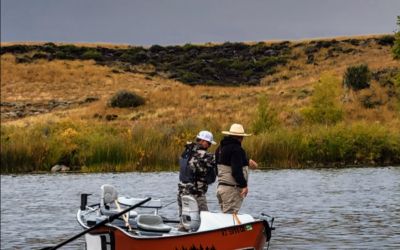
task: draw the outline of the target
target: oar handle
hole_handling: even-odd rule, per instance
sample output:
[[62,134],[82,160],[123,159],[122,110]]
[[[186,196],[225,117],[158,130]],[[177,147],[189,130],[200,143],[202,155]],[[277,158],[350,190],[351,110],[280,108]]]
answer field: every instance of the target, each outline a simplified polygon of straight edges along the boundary
[[54,250],[59,248],[63,246],[85,234],[108,223],[110,223],[116,219],[117,218],[133,209],[138,207],[151,200],[151,197],[148,197],[142,201],[114,215],[110,216],[106,219],[102,221],[90,228],[84,231],[65,241],[53,247],[46,247],[39,250]]

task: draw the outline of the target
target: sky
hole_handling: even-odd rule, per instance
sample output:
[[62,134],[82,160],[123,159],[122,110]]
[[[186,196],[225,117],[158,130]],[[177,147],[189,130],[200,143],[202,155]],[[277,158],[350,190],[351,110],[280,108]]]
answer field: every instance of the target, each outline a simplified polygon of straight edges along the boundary
[[42,42],[105,43],[139,45],[149,46],[154,44],[169,45],[190,43],[263,41],[268,40],[295,40],[330,37],[393,33],[396,28],[397,15],[400,15],[400,0],[1,0],[1,42]]

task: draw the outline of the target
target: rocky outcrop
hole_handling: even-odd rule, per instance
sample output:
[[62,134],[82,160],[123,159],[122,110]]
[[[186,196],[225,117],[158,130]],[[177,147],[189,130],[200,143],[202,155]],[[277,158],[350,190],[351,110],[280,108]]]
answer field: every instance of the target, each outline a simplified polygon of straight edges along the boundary
[[70,168],[64,165],[56,165],[52,167],[51,172],[55,173],[56,172],[61,172],[59,171],[63,172],[70,171]]
[[[304,42],[293,45],[288,41],[266,45],[263,41],[253,45],[227,42],[223,44],[211,46],[203,46],[188,44],[181,46],[165,46],[154,45],[149,48],[137,47],[131,47],[127,49],[115,49],[100,47],[78,47],[74,45],[65,45],[57,46],[53,43],[47,43],[43,45],[17,45],[1,47],[0,54],[11,53],[15,55],[17,63],[29,63],[39,59],[52,60],[95,60],[97,65],[106,65],[120,68],[113,73],[121,73],[128,72],[150,74],[146,72],[141,72],[131,66],[142,64],[152,64],[156,70],[150,76],[155,76],[160,72],[166,72],[170,74],[169,78],[191,85],[218,85],[223,86],[240,85],[257,85],[254,78],[248,77],[255,75],[261,78],[270,70],[291,60],[296,60],[299,55],[290,56],[292,49],[303,47],[303,54],[312,55],[325,48],[331,48],[327,58],[337,56],[332,54],[332,50],[338,53],[361,53],[357,46],[367,46],[374,41],[382,46],[391,46],[394,41],[394,36],[387,35],[377,38],[360,39],[330,40],[312,41],[307,44]],[[342,50],[341,45],[353,46]],[[50,108],[56,108],[59,104],[55,103]],[[309,59],[309,64],[313,61]]]
[[53,109],[60,109],[69,108],[73,104],[77,102],[57,101],[52,100],[47,103],[41,103],[43,102],[35,103],[23,103],[15,102],[17,103],[3,102],[0,103],[1,109],[1,118],[19,118],[27,116],[33,116],[41,114],[49,113]]

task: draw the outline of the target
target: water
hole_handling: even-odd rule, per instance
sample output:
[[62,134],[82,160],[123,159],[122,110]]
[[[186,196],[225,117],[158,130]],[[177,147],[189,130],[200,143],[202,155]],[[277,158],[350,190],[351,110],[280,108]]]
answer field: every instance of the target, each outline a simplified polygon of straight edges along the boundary
[[[271,250],[284,249],[400,249],[400,167],[385,167],[383,168],[361,168],[305,170],[284,170],[252,171],[250,177],[249,194],[241,211],[256,216],[261,210],[275,217],[273,236],[270,246]],[[121,195],[144,197],[150,196],[162,199],[164,205],[176,200],[176,195],[178,172],[162,172],[158,173],[124,173],[18,175],[14,177],[10,175],[1,176],[1,249],[34,249],[58,243],[80,232],[75,216],[80,203],[80,192],[93,193],[89,198],[89,203],[98,203],[100,198],[100,186],[107,183],[115,186]],[[216,202],[214,184],[207,195],[210,211],[218,211],[218,206]],[[177,205],[175,203],[159,211],[161,215],[173,218],[177,216]],[[83,239],[67,244],[63,249],[84,249]]]

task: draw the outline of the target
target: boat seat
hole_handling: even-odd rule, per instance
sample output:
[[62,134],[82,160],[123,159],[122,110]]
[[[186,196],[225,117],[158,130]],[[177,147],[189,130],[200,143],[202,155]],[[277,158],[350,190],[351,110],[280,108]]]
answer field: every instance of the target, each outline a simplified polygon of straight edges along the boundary
[[111,216],[120,212],[117,208],[112,208],[111,205],[114,205],[114,200],[118,200],[118,194],[116,189],[113,185],[105,184],[101,186],[101,193],[100,210],[102,214],[107,216]]
[[163,232],[169,232],[171,229],[171,227],[163,224],[163,220],[160,215],[140,214],[137,217],[137,227],[140,229],[148,231]]

